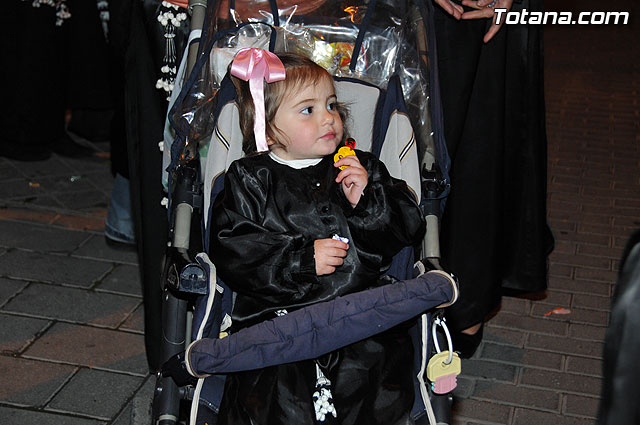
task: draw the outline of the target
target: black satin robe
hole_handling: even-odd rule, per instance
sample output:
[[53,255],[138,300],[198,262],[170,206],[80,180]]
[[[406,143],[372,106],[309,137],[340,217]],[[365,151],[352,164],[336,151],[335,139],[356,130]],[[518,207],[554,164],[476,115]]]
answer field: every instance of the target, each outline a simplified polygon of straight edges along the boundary
[[[326,157],[317,165],[298,170],[275,162],[267,155],[247,157],[233,163],[225,176],[225,190],[216,200],[212,222],[211,252],[219,276],[237,295],[232,316],[234,330],[274,317],[275,311],[281,309],[293,310],[306,305],[377,286],[380,274],[389,266],[392,257],[403,247],[419,243],[424,233],[424,218],[405,182],[390,177],[383,164],[370,154],[357,151],[358,157],[370,176],[363,196],[355,209],[350,205],[335,178],[339,170],[334,167],[332,155]],[[411,424],[410,413],[414,398],[412,376],[413,348],[405,327],[397,327],[384,333],[334,352],[320,360],[325,374],[331,381],[338,424]],[[219,418],[219,424],[305,424],[314,422],[312,396],[316,379],[315,361],[306,361],[228,375]],[[322,276],[315,275],[313,243],[316,239],[329,238],[335,234],[349,238],[350,248],[343,264],[333,274]]]
[[[134,221],[143,293],[146,355],[150,370],[158,370],[162,363],[162,324],[161,318],[163,257],[168,239],[167,210],[160,203],[166,194],[161,182],[162,166],[162,154],[158,148],[158,142],[163,140],[163,130],[167,106],[166,93],[154,87],[161,74],[160,70],[165,50],[164,29],[157,20],[161,0],[109,0],[110,19],[109,24],[110,44],[114,54],[114,68],[121,70],[115,73],[114,89],[117,100],[112,133],[111,155],[114,171],[129,177]],[[186,21],[176,31],[175,39],[177,60],[179,64],[187,42],[189,26]]]
[[[458,277],[460,286],[460,299],[446,311],[448,324],[453,331],[459,331],[480,322],[499,305],[502,294],[543,291],[547,284],[547,257],[553,246],[553,239],[546,221],[546,145],[542,58],[542,25],[505,25],[487,44],[482,41],[490,23],[486,19],[457,21],[436,5],[434,18],[445,138],[452,163],[450,172],[451,188],[442,219],[441,242],[443,266]],[[511,10],[542,11],[542,1],[515,2]]]

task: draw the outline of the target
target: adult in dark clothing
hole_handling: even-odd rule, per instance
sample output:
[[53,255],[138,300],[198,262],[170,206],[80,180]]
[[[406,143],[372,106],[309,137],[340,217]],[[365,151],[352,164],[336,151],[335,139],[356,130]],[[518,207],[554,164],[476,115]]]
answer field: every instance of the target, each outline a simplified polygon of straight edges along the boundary
[[64,134],[64,101],[63,43],[63,26],[55,26],[56,10],[50,7],[33,8],[30,2],[11,1],[3,5],[3,23],[0,35],[0,47],[7,62],[2,66],[3,96],[3,101],[7,106],[0,116],[0,123],[3,133],[0,149],[0,155],[19,160],[44,160],[51,156],[53,142]]
[[[443,263],[447,269],[458,276],[461,288],[459,301],[447,310],[447,320],[454,333],[454,347],[462,351],[463,356],[471,356],[482,338],[482,324],[488,314],[498,306],[504,290],[512,292],[537,292],[546,289],[546,258],[553,245],[553,239],[546,222],[546,141],[543,90],[542,49],[542,26],[508,25],[501,28],[487,19],[473,19],[494,16],[488,0],[464,1],[465,11],[459,4],[441,0],[443,8],[435,8],[435,24],[438,62],[444,121],[444,132],[452,163],[450,174],[452,187],[443,216],[441,238]],[[541,2],[525,0],[512,6],[511,0],[498,0],[492,6],[514,10],[541,11]]]
[[[158,143],[163,140],[164,121],[168,105],[165,92],[156,88],[156,82],[160,78],[165,46],[164,30],[157,18],[162,2],[157,0],[130,1],[126,0],[109,0],[110,20],[110,42],[119,63],[122,89],[119,103],[116,108],[116,115],[126,147],[134,224],[143,291],[145,332],[145,343],[150,370],[157,370],[161,364],[161,284],[162,262],[168,238],[167,210],[160,203],[165,194],[162,184],[162,158]],[[177,30],[175,39],[177,53],[181,54],[184,50],[189,26],[188,22],[184,22]]]
[[601,425],[616,424],[635,424],[640,423],[640,407],[637,402],[637,398],[640,393],[640,367],[638,363],[638,353],[640,353],[640,310],[638,306],[640,302],[640,231],[636,231],[629,240],[622,258],[618,280],[614,292],[611,309],[611,320],[605,338],[603,361],[603,382],[597,423]]
[[5,60],[2,67],[3,101],[7,106],[0,116],[0,126],[4,132],[0,144],[0,156],[25,161],[36,161],[48,159],[53,152],[68,157],[88,156],[93,154],[93,150],[76,144],[65,132],[65,111],[76,109],[108,110],[112,105],[108,86],[108,68],[106,60],[106,45],[100,26],[96,4],[73,0],[53,5],[42,4],[38,7],[30,1],[15,1],[3,2],[2,21],[0,28],[0,49]]

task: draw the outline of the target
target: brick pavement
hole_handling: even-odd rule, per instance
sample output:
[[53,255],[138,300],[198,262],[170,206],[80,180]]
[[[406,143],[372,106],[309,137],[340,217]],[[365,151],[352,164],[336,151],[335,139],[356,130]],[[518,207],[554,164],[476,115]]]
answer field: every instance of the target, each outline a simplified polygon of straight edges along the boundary
[[[455,424],[593,424],[599,399],[603,335],[609,319],[609,305],[621,251],[630,232],[640,226],[639,50],[637,36],[638,7],[631,2],[618,0],[607,3],[608,10],[630,10],[633,24],[626,27],[546,26],[546,85],[549,146],[549,220],[558,244],[550,259],[549,290],[542,296],[527,298],[504,298],[500,312],[488,323],[485,340],[475,357],[464,362],[454,405]],[[150,386],[144,356],[141,295],[135,253],[111,250],[104,242],[102,232],[111,184],[108,161],[100,157],[84,160],[71,160],[55,156],[44,162],[22,163],[0,159],[0,415],[2,424],[125,425],[136,415],[136,393],[148,397]],[[545,3],[556,10],[598,10],[599,3],[594,1]],[[544,316],[557,306],[571,309],[571,314]]]
[[135,252],[113,250],[106,245],[102,232],[112,183],[108,159],[99,157],[73,160],[54,156],[46,161],[30,163],[15,162],[0,158],[0,416],[0,423],[9,425],[46,424],[90,425],[131,423],[133,396],[142,389],[149,391],[148,371],[144,353],[141,291]]

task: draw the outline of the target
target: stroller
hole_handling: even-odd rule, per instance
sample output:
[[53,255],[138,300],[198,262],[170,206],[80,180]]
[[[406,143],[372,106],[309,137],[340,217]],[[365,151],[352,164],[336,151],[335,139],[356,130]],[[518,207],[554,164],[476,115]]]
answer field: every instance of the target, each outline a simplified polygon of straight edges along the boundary
[[[454,302],[458,292],[454,278],[439,270],[438,220],[448,189],[448,157],[440,129],[433,55],[429,7],[430,3],[419,0],[402,2],[369,1],[366,6],[330,0],[301,2],[214,2],[208,5],[194,69],[182,62],[176,81],[185,83],[173,91],[165,134],[164,156],[167,173],[162,177],[168,192],[170,239],[164,267],[162,323],[163,333],[163,360],[169,360],[196,341],[199,355],[190,363],[198,374],[207,375],[194,385],[177,386],[170,378],[159,375],[153,405],[153,424],[179,424],[181,405],[190,400],[188,424],[214,423],[224,384],[225,373],[313,358],[384,330],[413,317],[417,320],[413,329],[415,350],[416,398],[412,415],[416,420],[427,415],[430,423],[448,423],[449,394],[435,395],[424,382],[426,361],[439,346],[434,325],[443,323],[441,310],[430,310]],[[349,124],[361,150],[369,150],[384,162],[392,176],[404,179],[419,199],[427,220],[427,232],[422,247],[408,247],[395,257],[388,273],[402,282],[313,305],[227,336],[234,294],[215,276],[215,266],[208,256],[209,222],[213,200],[222,189],[224,173],[232,161],[242,156],[235,92],[225,72],[235,53],[246,46],[279,51],[291,51],[308,56],[335,76],[338,100],[351,105],[357,116]],[[327,311],[343,311],[344,303],[357,306],[356,313],[370,312],[357,323],[376,323],[371,328],[357,326],[347,333],[350,338],[335,338],[336,322],[326,324]],[[304,329],[327,330],[318,340],[329,344],[314,344],[305,338]],[[381,300],[400,300],[400,304],[381,305]],[[437,419],[432,407],[433,401],[441,405]],[[414,264],[416,251],[422,259]],[[399,312],[394,322],[388,317]]]

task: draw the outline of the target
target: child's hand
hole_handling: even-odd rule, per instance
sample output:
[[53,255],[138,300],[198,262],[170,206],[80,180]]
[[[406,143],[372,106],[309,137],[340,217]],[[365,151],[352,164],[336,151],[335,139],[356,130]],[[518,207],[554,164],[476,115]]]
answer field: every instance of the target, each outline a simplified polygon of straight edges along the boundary
[[346,166],[348,167],[340,171],[336,178],[336,182],[342,184],[342,189],[347,199],[354,208],[356,206],[360,199],[368,182],[368,173],[362,165],[356,155],[348,155],[333,164],[335,167]]
[[314,254],[316,269],[316,273],[318,276],[330,274],[334,272],[336,268],[342,265],[346,256],[349,246],[348,244],[338,240],[328,238],[326,239],[318,239],[314,241]]

